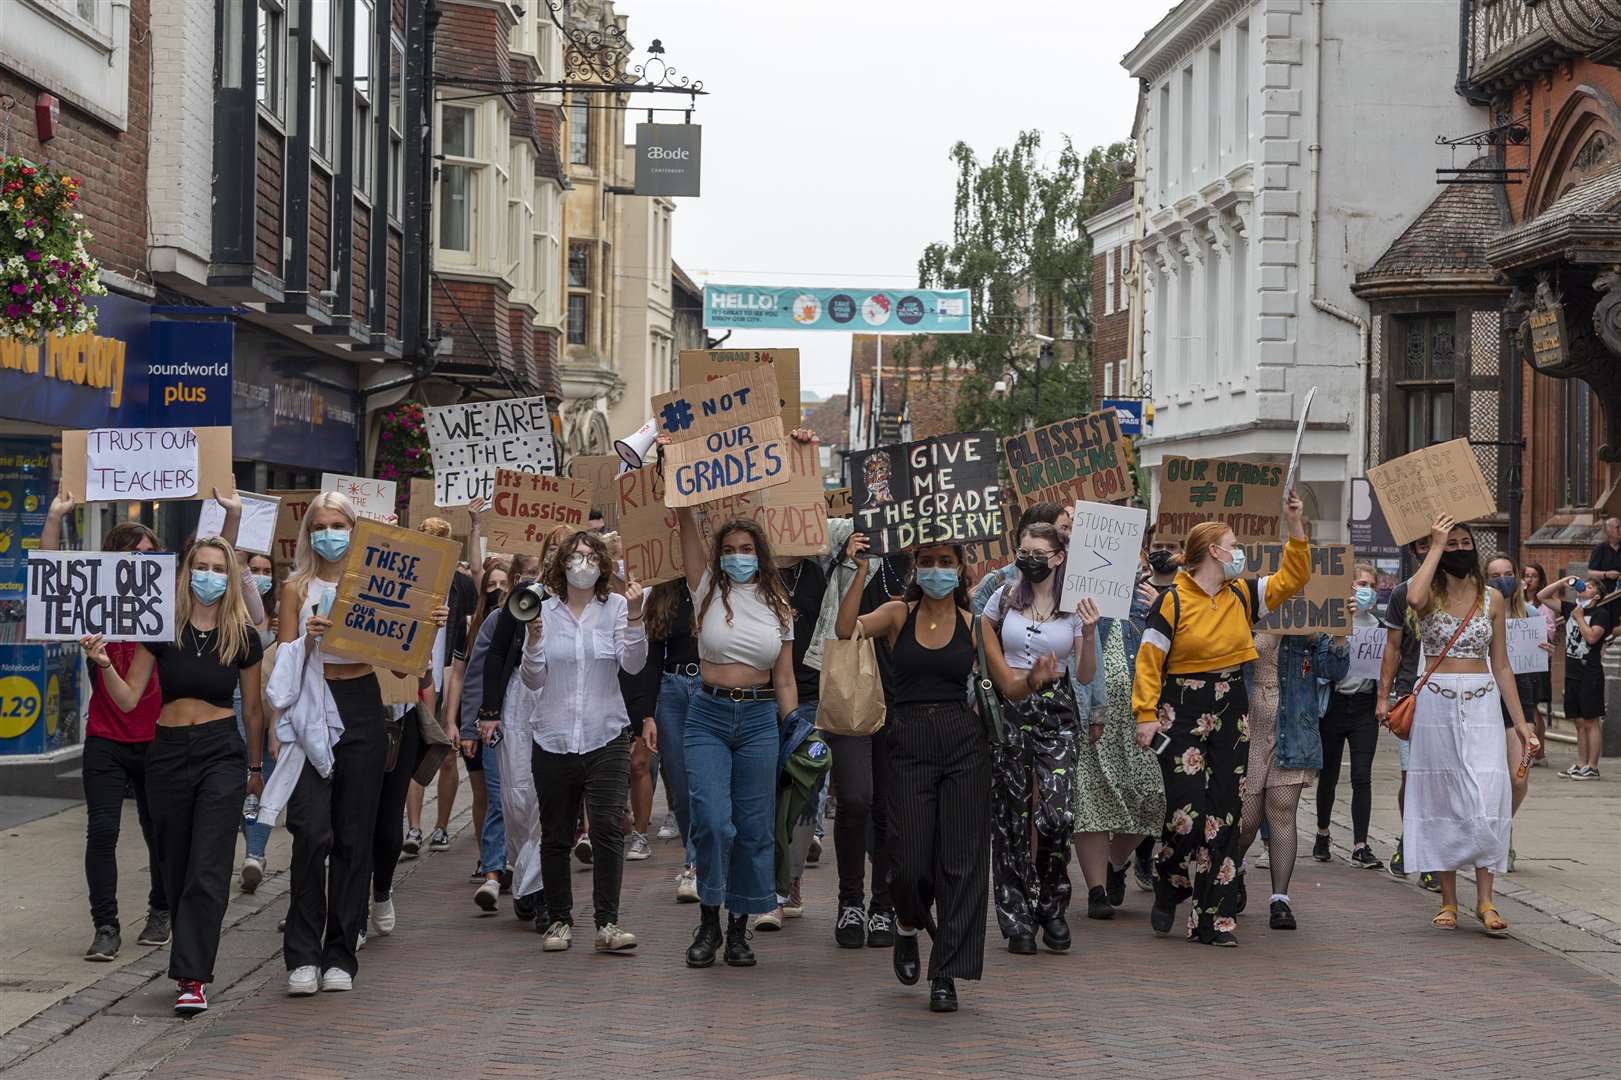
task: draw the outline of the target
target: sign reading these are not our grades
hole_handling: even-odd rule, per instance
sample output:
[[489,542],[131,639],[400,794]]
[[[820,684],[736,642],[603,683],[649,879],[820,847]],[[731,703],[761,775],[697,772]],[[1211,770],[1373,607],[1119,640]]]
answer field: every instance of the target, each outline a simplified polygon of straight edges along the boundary
[[769,366],[755,366],[715,380],[681,388],[653,399],[652,406],[659,433],[674,440],[663,449],[667,480],[664,495],[666,505],[675,508],[693,506],[786,483],[792,479],[785,445],[776,378]]
[[430,666],[436,632],[430,616],[445,600],[461,549],[455,541],[362,519],[356,525],[330,617],[333,625],[322,641],[322,650],[336,657],[374,664],[390,670],[421,674]]

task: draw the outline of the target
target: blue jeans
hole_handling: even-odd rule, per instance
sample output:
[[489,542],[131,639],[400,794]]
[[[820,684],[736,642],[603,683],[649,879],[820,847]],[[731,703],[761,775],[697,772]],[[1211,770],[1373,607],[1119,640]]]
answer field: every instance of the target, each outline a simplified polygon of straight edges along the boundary
[[774,819],[778,745],[777,703],[773,700],[732,702],[700,691],[692,695],[683,747],[686,759],[693,844],[695,848],[700,901],[709,906],[723,905],[734,915],[767,913],[777,906],[774,866]]
[[689,788],[684,742],[690,704],[697,692],[700,681],[698,676],[679,675],[666,672],[662,675],[654,716],[659,746],[659,763],[665,774],[668,795],[685,848],[686,865],[696,865],[696,852],[690,827]]
[[[269,836],[273,827],[244,819],[240,828],[246,842],[246,855],[264,860]],[[262,759],[263,766],[262,781],[268,785],[274,770],[274,762],[268,752],[268,730],[263,738]],[[245,727],[242,719],[240,687],[234,694],[235,719],[239,736],[245,740]],[[270,721],[266,718],[267,728]]]
[[487,795],[487,809],[480,833],[479,852],[479,873],[498,873],[506,869],[506,839],[501,794],[501,746],[484,746],[482,755],[484,777]]

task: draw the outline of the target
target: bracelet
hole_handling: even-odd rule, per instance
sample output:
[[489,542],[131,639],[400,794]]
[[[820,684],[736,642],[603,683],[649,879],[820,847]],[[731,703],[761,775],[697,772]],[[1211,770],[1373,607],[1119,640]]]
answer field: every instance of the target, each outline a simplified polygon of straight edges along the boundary
[[254,765],[250,764],[247,771],[251,774],[258,774],[263,772],[263,765]]

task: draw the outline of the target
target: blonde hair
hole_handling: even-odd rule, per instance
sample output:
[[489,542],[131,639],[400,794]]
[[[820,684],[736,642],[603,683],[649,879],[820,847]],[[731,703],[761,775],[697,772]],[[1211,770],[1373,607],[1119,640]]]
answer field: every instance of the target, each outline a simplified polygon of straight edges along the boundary
[[1354,577],[1359,574],[1366,573],[1374,577],[1377,581],[1378,573],[1376,568],[1371,562],[1359,560],[1353,564],[1352,575]]
[[198,539],[186,553],[183,580],[176,599],[176,644],[189,622],[193,604],[193,595],[189,585],[189,576],[197,551],[208,546],[222,552],[225,558],[227,585],[220,601],[218,627],[219,639],[217,656],[221,665],[230,666],[247,654],[250,623],[243,598],[237,554],[231,544],[220,536]]
[[325,509],[337,510],[345,518],[351,532],[356,528],[357,516],[351,500],[340,492],[324,492],[311,499],[301,522],[295,550],[294,569],[288,580],[296,587],[300,605],[307,596],[310,583],[315,580],[317,571],[317,557],[310,543],[310,525],[317,511]]
[[418,530],[426,534],[442,538],[450,537],[452,533],[452,528],[449,522],[442,518],[436,517],[427,517],[418,526]]

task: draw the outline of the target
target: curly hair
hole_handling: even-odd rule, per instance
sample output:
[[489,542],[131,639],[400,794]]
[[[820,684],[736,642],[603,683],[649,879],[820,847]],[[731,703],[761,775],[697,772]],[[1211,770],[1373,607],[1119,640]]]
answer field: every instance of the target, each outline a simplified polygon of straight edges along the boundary
[[674,579],[658,584],[648,591],[644,612],[644,620],[647,636],[650,641],[666,641],[675,633],[678,616],[687,587],[684,579]]
[[609,587],[614,563],[600,533],[580,530],[572,533],[555,549],[549,562],[543,569],[541,581],[552,596],[566,599],[569,587],[566,576],[566,565],[581,542],[588,545],[598,563],[599,573],[593,589],[596,599],[605,601],[610,592]]
[[727,624],[731,625],[734,618],[729,596],[734,583],[721,569],[721,550],[727,536],[738,531],[748,534],[754,544],[758,567],[754,583],[758,596],[765,602],[782,627],[791,626],[793,618],[793,610],[781,577],[777,574],[768,538],[764,530],[754,520],[739,518],[724,522],[715,530],[708,569],[710,587],[695,615],[694,637],[697,636],[709,608],[718,591],[724,608]]

